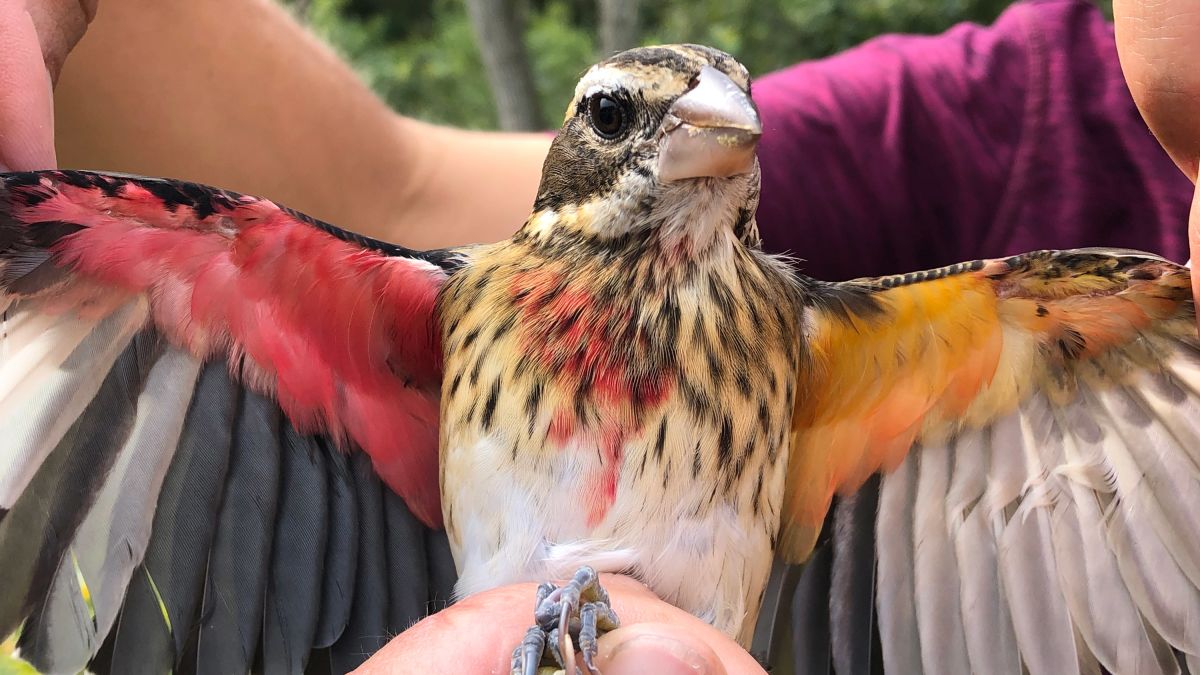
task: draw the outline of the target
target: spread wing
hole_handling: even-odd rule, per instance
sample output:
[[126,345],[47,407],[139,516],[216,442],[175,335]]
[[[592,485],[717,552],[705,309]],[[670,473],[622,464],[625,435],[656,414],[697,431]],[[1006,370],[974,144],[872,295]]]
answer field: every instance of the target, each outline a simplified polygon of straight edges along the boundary
[[426,529],[440,525],[437,471],[437,427],[440,354],[432,316],[437,289],[459,260],[449,252],[416,252],[360,237],[260,199],[188,183],[84,172],[0,174],[0,638],[20,628],[20,653],[44,671],[79,673],[108,640],[112,672],[164,672],[187,665],[203,672],[246,672],[257,659],[268,673],[301,671],[313,648],[330,647],[333,670],[348,670],[429,609],[431,584],[445,602],[453,574],[444,537]]
[[[1036,253],[901,276],[834,284],[811,283],[813,303],[806,320],[812,360],[798,388],[781,546],[789,561],[803,561],[821,544],[814,561],[826,569],[800,582],[804,594],[822,586],[829,596],[804,643],[830,645],[822,654],[838,672],[863,672],[870,664],[874,621],[886,672],[1070,673],[1075,672],[1178,673],[1177,652],[1192,660],[1200,653],[1200,354],[1187,269],[1152,255],[1132,251],[1091,249]],[[817,542],[834,494],[844,496],[822,541]],[[884,473],[878,488],[854,495],[875,472]]]

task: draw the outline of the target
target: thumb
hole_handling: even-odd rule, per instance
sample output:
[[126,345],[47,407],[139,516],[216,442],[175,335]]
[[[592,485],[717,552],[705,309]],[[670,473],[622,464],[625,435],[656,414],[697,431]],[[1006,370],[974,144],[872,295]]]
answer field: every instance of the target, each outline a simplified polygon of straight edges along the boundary
[[1113,11],[1117,46],[1121,67],[1133,98],[1149,127],[1172,158],[1189,178],[1195,179],[1200,151],[1200,119],[1194,113],[1200,98],[1200,16],[1192,0],[1113,0]]
[[605,675],[629,675],[645,673],[660,673],[664,675],[725,675],[727,671],[717,653],[693,632],[677,625],[661,623],[638,623],[621,628],[606,635],[600,639],[596,666]]
[[[1188,237],[1190,258],[1187,265],[1191,268],[1191,281],[1195,306],[1200,307],[1200,266],[1192,266],[1192,262],[1200,259],[1200,182],[1198,182],[1191,205],[1188,222]],[[1200,321],[1200,315],[1197,320]]]
[[0,170],[24,170],[50,168],[55,164],[53,141],[53,113],[50,77],[45,67],[34,22],[21,3],[8,0],[0,0]]

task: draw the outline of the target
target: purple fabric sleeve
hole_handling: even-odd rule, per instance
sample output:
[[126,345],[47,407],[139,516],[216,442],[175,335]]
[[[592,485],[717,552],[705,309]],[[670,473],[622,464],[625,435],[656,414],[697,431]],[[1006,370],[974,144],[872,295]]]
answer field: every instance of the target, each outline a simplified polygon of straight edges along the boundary
[[825,60],[801,64],[757,80],[753,90],[765,127],[760,153],[764,179],[759,221],[767,248],[800,256],[805,273],[829,279],[910,271],[981,257],[995,257],[1041,248],[1120,246],[1156,251],[1180,262],[1186,259],[1186,216],[1192,188],[1146,129],[1125,86],[1116,55],[1111,24],[1086,0],[1040,0],[1015,3],[991,27],[963,24],[935,37],[886,36]]

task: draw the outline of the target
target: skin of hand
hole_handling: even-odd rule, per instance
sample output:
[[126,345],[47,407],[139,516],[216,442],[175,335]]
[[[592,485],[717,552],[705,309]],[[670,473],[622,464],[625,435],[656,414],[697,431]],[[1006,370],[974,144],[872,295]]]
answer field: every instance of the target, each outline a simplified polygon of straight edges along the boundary
[[59,160],[63,167],[100,169],[192,180],[265,197],[357,232],[421,249],[499,240],[512,234],[529,215],[550,138],[547,134],[501,134],[448,129],[398,116],[379,100],[341,59],[273,0],[108,0],[62,72],[55,96]]
[[67,55],[81,38],[95,14],[98,0],[9,0],[0,4],[0,170],[23,170],[53,168],[56,164],[53,137],[52,90]]
[[[1190,0],[1114,0],[1113,7],[1118,52],[1125,77],[1136,104],[1153,133],[1182,171],[1195,183],[1200,162],[1200,13]],[[1188,226],[1191,261],[1200,260],[1200,190],[1193,197]],[[1193,295],[1200,304],[1200,269],[1193,265],[1192,278]]]
[[[651,673],[701,675],[738,675],[765,672],[745,650],[708,624],[656,597],[649,589],[629,577],[602,574],[602,582],[623,625],[600,638],[597,665],[604,674]],[[536,587],[532,582],[505,586],[475,595],[419,622],[390,642],[355,672],[361,675],[420,671],[440,667],[466,673],[509,673],[511,652],[530,626]]]

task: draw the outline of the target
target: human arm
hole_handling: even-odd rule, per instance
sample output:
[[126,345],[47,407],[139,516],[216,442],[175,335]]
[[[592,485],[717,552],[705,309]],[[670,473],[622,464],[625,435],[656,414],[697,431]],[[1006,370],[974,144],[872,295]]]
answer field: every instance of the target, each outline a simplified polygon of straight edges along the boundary
[[514,232],[529,212],[548,139],[541,135],[497,134],[446,129],[398,116],[373,95],[347,65],[272,0],[217,0],[199,3],[182,0],[105,0],[87,35],[66,64],[55,98],[60,165],[67,167],[101,169],[188,179],[264,196],[353,230],[417,248],[496,240]]
[[[887,38],[841,56],[761,79],[755,86],[767,126],[762,152],[765,185],[760,220],[768,247],[812,259],[805,269],[818,276],[843,277],[934,265],[1007,249],[1099,243],[1147,247],[1174,257],[1184,247],[1163,227],[1180,211],[1175,186],[1161,176],[1162,153],[1146,133],[1121,116],[1127,110],[1108,104],[1124,86],[1105,45],[1104,21],[1084,2],[1020,6],[991,28],[959,27],[950,38]],[[189,178],[266,196],[367,234],[419,247],[500,239],[522,222],[532,201],[547,136],[488,134],[440,128],[398,117],[380,103],[336,56],[269,0],[220,0],[210,3],[109,0],[66,70],[58,95],[59,139],[63,164]],[[1070,39],[1060,40],[1054,58],[1106,64],[1093,74],[1054,69],[1020,29],[1048,21]],[[1065,81],[1025,81],[1044,71]],[[1106,124],[1118,132],[1088,135],[1087,131]],[[1071,77],[1091,83],[1088,89],[1073,88]],[[1112,167],[1099,161],[1125,153]]]

